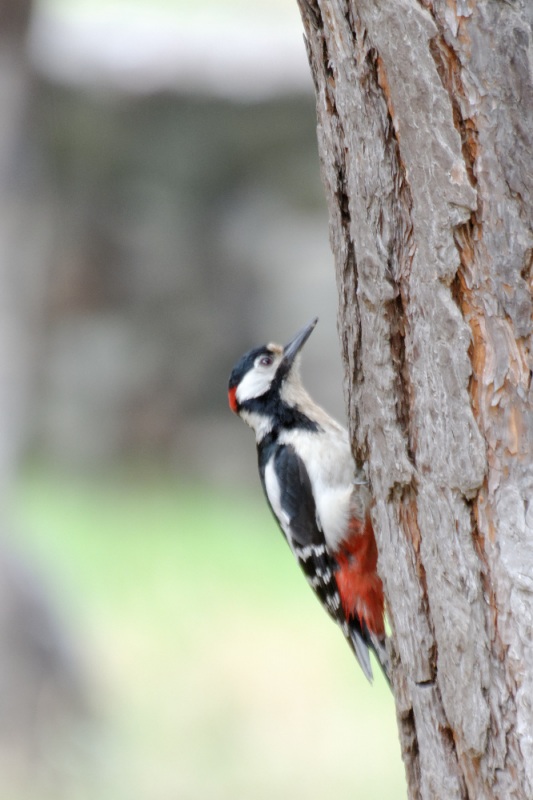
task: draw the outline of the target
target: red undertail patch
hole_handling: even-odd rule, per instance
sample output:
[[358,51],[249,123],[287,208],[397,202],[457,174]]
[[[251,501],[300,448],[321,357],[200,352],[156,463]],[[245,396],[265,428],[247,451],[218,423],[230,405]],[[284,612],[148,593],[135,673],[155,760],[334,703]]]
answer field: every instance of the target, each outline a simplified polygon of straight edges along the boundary
[[351,520],[348,537],[343,544],[337,557],[339,569],[335,575],[343,609],[347,618],[357,617],[366,624],[368,630],[381,638],[385,635],[384,620],[384,599],[382,582],[377,573],[377,549],[371,520],[368,516],[364,522],[356,519]]
[[228,397],[230,409],[235,413],[239,412],[238,411],[238,406],[236,396],[237,387],[233,387],[228,390]]

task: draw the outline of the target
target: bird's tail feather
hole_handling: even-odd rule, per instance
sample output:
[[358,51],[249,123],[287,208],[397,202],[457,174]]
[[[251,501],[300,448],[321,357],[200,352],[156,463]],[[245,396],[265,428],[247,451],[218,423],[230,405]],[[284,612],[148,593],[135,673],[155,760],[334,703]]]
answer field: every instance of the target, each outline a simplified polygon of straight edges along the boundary
[[373,673],[370,658],[368,642],[360,631],[352,629],[350,639],[356,658],[369,682],[372,683],[373,679]]
[[390,658],[387,647],[387,641],[385,637],[380,637],[368,631],[367,627],[363,624],[362,629],[352,624],[350,627],[350,634],[349,639],[354,651],[356,658],[369,682],[373,683],[373,673],[370,658],[370,649],[374,652],[389,686],[391,685],[390,674]]
[[387,641],[385,637],[380,638],[373,634],[369,633],[369,637],[372,649],[374,652],[389,686],[391,686],[390,667],[390,658],[387,646]]

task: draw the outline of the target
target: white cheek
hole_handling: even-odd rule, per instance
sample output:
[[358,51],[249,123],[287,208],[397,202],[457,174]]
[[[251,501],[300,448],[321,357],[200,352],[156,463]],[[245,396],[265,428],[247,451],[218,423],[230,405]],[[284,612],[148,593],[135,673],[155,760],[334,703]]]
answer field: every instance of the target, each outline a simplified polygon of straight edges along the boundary
[[256,369],[251,369],[244,377],[237,388],[236,397],[238,402],[242,403],[246,401],[262,395],[268,390],[272,381],[273,375],[270,371],[267,372]]

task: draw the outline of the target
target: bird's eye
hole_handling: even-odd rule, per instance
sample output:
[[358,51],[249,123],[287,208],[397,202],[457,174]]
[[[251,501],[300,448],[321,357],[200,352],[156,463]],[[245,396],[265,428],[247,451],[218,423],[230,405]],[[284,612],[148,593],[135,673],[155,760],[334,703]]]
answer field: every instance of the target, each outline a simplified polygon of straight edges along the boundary
[[268,367],[269,366],[273,363],[273,358],[270,356],[264,356],[260,358],[259,363],[262,366]]

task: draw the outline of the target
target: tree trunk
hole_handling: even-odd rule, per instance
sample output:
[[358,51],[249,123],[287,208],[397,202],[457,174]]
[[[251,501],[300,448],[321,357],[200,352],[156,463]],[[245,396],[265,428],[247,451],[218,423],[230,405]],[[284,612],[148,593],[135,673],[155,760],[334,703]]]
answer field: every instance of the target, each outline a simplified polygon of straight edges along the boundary
[[34,86],[30,67],[25,56],[25,40],[32,4],[31,0],[0,0],[0,656],[0,797],[10,797],[56,789],[59,793],[68,779],[67,770],[58,767],[56,755],[60,751],[72,770],[77,756],[69,742],[79,736],[76,723],[87,721],[86,698],[75,646],[66,629],[54,595],[30,554],[19,548],[6,501],[15,478],[24,443],[46,292],[46,247],[48,243],[46,200],[38,175],[39,158],[34,137],[32,106]]
[[354,455],[367,462],[375,502],[374,519],[395,650],[394,689],[410,798],[502,798],[533,798],[533,520],[532,483],[533,406],[531,393],[533,145],[533,94],[530,69],[533,11],[531,0],[351,0],[299,0],[317,98],[319,148],[330,216],[330,232],[339,289],[339,322],[346,373],[346,390]]

